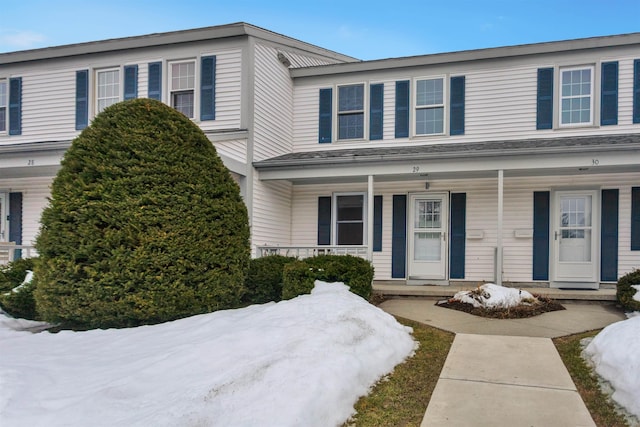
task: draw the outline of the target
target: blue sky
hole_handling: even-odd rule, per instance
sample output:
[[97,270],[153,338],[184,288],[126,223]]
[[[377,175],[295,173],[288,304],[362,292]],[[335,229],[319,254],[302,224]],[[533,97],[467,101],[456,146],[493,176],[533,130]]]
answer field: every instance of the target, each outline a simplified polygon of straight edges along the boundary
[[107,1],[81,0],[4,0],[1,9],[3,17],[0,21],[0,52],[5,52],[217,25],[243,21],[292,37],[365,60],[551,41],[636,32],[640,32],[640,0],[503,0],[479,1],[467,0],[342,1],[219,0],[111,0]]

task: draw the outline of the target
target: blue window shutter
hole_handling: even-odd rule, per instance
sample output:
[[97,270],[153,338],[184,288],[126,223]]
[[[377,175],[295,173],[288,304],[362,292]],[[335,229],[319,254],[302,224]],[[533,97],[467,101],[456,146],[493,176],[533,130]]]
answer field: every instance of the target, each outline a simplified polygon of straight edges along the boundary
[[331,197],[329,196],[318,197],[318,221],[317,244],[320,245],[331,245]]
[[537,70],[537,116],[536,129],[552,129],[553,125],[553,92],[554,68],[542,68]]
[[545,191],[541,192],[534,192],[533,211],[533,280],[549,280],[549,248],[550,218],[550,192]]
[[22,122],[21,124],[22,114],[21,104],[22,92],[22,78],[9,78],[9,135],[21,135],[21,130]]
[[382,233],[383,211],[383,196],[379,195],[380,196],[374,196],[374,200],[373,237],[373,251],[377,252],[382,251]]
[[332,88],[326,88],[324,89],[320,89],[319,94],[319,143],[332,143]]
[[406,278],[406,223],[407,195],[393,195],[392,239],[392,278]]
[[407,79],[406,81],[396,81],[396,88],[395,111],[395,138],[405,138],[409,137],[409,108],[410,100],[409,93],[410,83]]
[[616,125],[618,122],[618,61],[614,62],[610,62],[602,63],[601,84],[601,116],[600,125]]
[[[22,205],[23,195],[19,192],[9,194],[9,241],[18,245],[22,245]],[[21,250],[16,250],[14,255],[16,259],[21,258]]]
[[619,205],[619,189],[602,190],[601,229],[601,281],[618,281],[618,227]]
[[640,250],[640,187],[632,187],[631,202],[631,250]]
[[465,76],[457,76],[455,77],[451,77],[450,82],[450,135],[463,135],[465,130]]
[[370,123],[369,140],[379,140],[383,139],[383,115],[384,93],[384,84],[372,84],[370,87]]
[[162,75],[162,62],[154,62],[148,64],[148,98],[156,100],[161,101]]
[[124,67],[124,100],[128,100],[137,98],[138,84],[138,65],[130,65]]
[[640,59],[636,59],[634,62],[634,69],[633,92],[633,123],[640,123]]
[[88,111],[89,107],[88,100],[88,70],[81,70],[76,72],[76,130],[81,130],[87,127],[88,123]]
[[206,56],[201,58],[201,91],[200,89],[201,96],[200,100],[201,104],[200,120],[215,120],[215,99],[216,95],[215,92],[216,70],[216,56]]
[[450,216],[451,216],[450,225],[450,279],[465,279],[465,255],[466,233],[466,193],[451,193]]

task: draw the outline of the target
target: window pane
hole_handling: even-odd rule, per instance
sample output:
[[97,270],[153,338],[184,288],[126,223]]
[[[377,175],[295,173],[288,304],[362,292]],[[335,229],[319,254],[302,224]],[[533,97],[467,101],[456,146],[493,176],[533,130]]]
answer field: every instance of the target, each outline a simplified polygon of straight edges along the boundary
[[364,110],[364,85],[360,84],[361,85],[357,85],[343,86],[339,87],[339,100],[338,100],[340,112],[355,111],[360,111]]
[[0,81],[0,108],[3,108],[7,106],[7,85],[6,81]]
[[356,113],[354,114],[343,114],[339,115],[339,139],[347,139],[364,138],[364,113]]
[[337,245],[363,245],[363,223],[337,223]]
[[2,132],[6,131],[6,108],[4,107],[0,107],[0,132]]
[[416,134],[418,135],[443,133],[443,107],[436,107],[438,108],[420,109],[416,110]]
[[192,91],[188,92],[182,92],[174,93],[172,99],[173,107],[191,119],[193,117],[194,109],[194,95]]
[[414,234],[414,260],[423,261],[439,261],[441,258],[440,232],[421,232]]
[[171,90],[191,90],[195,88],[195,62],[186,62],[182,63],[175,63],[171,65]]
[[421,80],[417,81],[416,96],[416,105],[420,106],[439,105],[443,103],[443,79],[430,79],[428,80]]
[[338,221],[353,220],[363,221],[363,203],[364,195],[350,195],[348,196],[337,196],[337,217]]

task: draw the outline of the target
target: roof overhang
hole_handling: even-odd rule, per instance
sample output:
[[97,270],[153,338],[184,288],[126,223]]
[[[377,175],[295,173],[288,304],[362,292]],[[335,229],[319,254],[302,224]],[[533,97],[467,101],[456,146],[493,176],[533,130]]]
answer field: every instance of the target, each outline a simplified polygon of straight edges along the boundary
[[581,137],[571,137],[466,143],[447,143],[413,146],[329,150],[289,154],[253,163],[262,181],[287,180],[295,183],[356,182],[365,181],[370,174],[378,181],[396,181],[422,179],[442,179],[495,177],[498,170],[503,170],[506,176],[545,176],[602,173],[640,172],[640,134]]

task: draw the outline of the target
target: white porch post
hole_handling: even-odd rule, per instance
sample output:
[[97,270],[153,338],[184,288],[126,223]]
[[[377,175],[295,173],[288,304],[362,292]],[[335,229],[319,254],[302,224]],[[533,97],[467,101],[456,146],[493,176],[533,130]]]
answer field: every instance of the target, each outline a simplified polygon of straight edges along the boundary
[[504,170],[498,170],[498,203],[497,210],[498,208],[497,217],[497,242],[496,265],[496,285],[502,285],[503,256],[503,213],[504,203],[503,196],[504,174]]
[[367,258],[369,261],[373,261],[373,246],[374,214],[374,180],[373,175],[368,175],[368,187],[367,194],[368,198],[367,205]]

